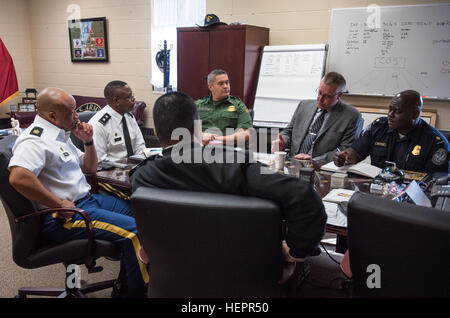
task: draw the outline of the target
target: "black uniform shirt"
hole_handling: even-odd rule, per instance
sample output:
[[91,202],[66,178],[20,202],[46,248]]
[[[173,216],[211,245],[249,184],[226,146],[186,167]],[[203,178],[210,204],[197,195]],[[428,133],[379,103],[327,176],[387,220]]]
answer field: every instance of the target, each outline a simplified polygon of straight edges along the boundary
[[415,128],[407,135],[402,138],[395,129],[389,128],[387,117],[382,117],[377,119],[368,127],[363,132],[359,138],[355,140],[351,147],[360,155],[361,161],[369,155],[371,158],[371,164],[383,168],[387,166],[386,161],[396,162],[398,168],[408,170],[424,172],[448,172],[449,162],[449,153],[450,149],[448,140],[436,129],[420,119]]

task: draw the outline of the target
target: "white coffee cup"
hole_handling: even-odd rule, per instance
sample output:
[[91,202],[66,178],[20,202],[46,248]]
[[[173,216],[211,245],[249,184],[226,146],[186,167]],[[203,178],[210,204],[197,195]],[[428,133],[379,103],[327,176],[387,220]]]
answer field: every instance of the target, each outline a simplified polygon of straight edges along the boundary
[[275,157],[275,169],[278,170],[282,170],[284,169],[285,161],[287,153],[284,151],[276,151],[275,153],[274,151]]

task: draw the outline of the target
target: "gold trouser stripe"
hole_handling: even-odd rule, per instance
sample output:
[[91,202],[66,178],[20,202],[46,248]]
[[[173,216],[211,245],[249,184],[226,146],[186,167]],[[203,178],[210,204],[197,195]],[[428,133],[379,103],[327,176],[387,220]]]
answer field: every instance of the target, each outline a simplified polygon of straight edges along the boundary
[[125,200],[130,200],[130,197],[117,189],[106,183],[103,183],[99,182],[98,184],[107,191],[112,193],[121,198]]
[[[141,247],[139,240],[137,235],[124,229],[109,223],[104,222],[95,220],[96,221],[92,221],[93,227],[99,229],[107,231],[118,235],[131,240],[135,251],[136,258],[137,258],[142,278],[147,285],[149,281],[149,276],[145,264],[140,261],[139,254]],[[74,227],[79,228],[85,228],[86,226],[84,220],[77,220],[72,223],[69,219],[64,225],[65,228],[69,230]]]
[[105,183],[99,183],[99,185],[105,189],[107,191],[112,193],[121,198],[126,200],[130,200],[129,196],[128,196],[122,192],[118,190],[110,185]]

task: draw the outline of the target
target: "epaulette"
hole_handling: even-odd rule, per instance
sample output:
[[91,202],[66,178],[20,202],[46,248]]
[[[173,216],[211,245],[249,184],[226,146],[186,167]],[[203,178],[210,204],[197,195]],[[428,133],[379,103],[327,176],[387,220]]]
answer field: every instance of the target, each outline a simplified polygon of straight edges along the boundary
[[380,125],[385,124],[389,121],[388,120],[387,116],[383,116],[385,117],[380,117],[374,120],[373,123],[375,125]]
[[37,127],[35,127],[30,131],[30,135],[35,135],[33,136],[41,137],[41,136],[43,132],[43,128],[39,127],[35,126]]
[[229,98],[233,99],[237,99],[238,101],[242,101],[239,97],[231,95],[229,95]]
[[107,122],[111,119],[111,115],[110,115],[107,113],[106,113],[98,120],[101,124],[106,125]]

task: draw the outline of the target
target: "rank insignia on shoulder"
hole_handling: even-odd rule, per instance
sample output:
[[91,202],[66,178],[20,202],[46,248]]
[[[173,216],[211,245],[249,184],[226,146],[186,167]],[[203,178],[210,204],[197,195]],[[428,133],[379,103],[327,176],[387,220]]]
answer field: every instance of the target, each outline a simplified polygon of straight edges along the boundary
[[106,124],[110,119],[111,117],[112,116],[107,113],[105,113],[99,120],[100,123],[104,125],[106,125]]
[[234,105],[230,105],[227,110],[229,112],[234,112],[235,110],[235,106]]
[[418,156],[419,155],[421,150],[421,146],[420,145],[416,145],[412,151],[411,153],[415,156]]
[[44,128],[39,127],[35,127],[30,131],[30,135],[32,135],[40,137],[42,135],[43,129]]

